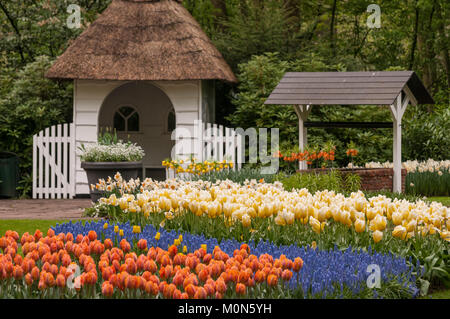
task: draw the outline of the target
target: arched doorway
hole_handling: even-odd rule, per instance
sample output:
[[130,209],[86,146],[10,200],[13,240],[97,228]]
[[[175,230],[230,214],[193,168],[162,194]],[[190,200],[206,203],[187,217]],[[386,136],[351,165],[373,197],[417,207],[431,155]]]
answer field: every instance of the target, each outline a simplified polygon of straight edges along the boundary
[[174,128],[174,118],[175,112],[172,104],[169,98],[162,90],[155,86],[148,83],[138,82],[132,82],[123,85],[113,90],[105,99],[100,110],[99,117],[99,130],[107,128],[112,128],[116,130],[118,138],[127,141],[129,140],[141,146],[145,150],[144,165],[144,177],[149,177],[160,180],[165,180],[165,171],[161,164],[163,160],[169,157],[174,143],[171,139],[171,132]]

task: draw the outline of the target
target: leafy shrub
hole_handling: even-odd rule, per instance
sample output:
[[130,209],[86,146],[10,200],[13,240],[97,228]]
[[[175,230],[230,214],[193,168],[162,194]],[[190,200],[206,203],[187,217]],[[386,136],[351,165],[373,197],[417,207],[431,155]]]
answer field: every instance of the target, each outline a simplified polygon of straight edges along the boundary
[[412,114],[410,118],[406,117],[402,126],[404,128],[402,141],[404,149],[403,153],[406,159],[426,160],[430,158],[437,160],[446,160],[450,158],[450,139],[448,138],[450,130],[450,109],[447,105],[441,107],[437,107],[432,114],[419,107],[410,107],[409,113]]
[[11,83],[4,83],[0,77],[0,86],[12,86],[8,92],[3,92],[0,96],[0,150],[16,153],[19,158],[21,180],[19,190],[23,196],[31,193],[32,177],[31,179],[33,135],[50,126],[61,123],[71,122],[72,116],[72,84],[45,79],[44,74],[51,67],[52,59],[46,56],[41,56],[17,71],[12,78],[8,78]]

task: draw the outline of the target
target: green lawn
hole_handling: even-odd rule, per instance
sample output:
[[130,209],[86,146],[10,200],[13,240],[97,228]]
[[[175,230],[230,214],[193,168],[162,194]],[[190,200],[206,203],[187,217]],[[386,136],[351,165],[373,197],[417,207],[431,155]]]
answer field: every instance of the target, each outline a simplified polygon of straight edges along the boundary
[[4,235],[7,230],[13,230],[18,232],[20,236],[24,233],[28,231],[31,235],[38,229],[42,231],[45,234],[50,227],[55,225],[59,223],[69,222],[69,220],[0,220],[0,237]]

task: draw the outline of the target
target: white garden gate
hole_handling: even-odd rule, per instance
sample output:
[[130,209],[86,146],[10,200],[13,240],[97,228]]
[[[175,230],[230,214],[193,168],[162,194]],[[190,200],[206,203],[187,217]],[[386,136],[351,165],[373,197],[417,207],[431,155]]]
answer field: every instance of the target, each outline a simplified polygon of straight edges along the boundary
[[68,124],[67,123],[53,126],[46,129],[33,136],[33,199],[53,198],[51,199],[72,198],[75,196],[75,143],[74,124]]

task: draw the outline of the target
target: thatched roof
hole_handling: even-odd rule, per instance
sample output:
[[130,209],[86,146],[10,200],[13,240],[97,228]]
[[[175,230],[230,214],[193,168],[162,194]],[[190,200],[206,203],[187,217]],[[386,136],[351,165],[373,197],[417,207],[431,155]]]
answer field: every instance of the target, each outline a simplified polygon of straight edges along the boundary
[[187,10],[178,1],[166,0],[113,0],[109,7],[87,28],[57,60],[45,76],[49,78],[72,79],[131,80],[184,80],[217,79],[236,83],[236,78],[220,53]]

